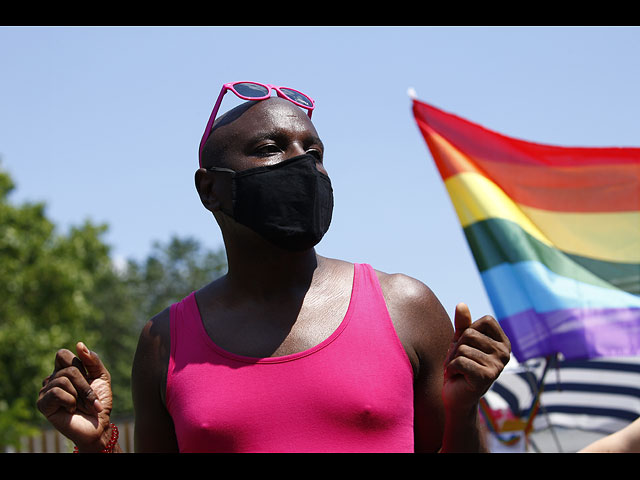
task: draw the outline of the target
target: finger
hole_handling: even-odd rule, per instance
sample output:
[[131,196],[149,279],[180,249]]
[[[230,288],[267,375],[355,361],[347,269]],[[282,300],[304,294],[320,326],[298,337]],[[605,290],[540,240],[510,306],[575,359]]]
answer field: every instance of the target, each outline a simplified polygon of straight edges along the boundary
[[490,353],[484,351],[480,348],[466,344],[459,344],[457,350],[456,357],[464,357],[474,362],[479,365],[484,366],[488,366],[492,365],[492,359]]
[[37,404],[38,408],[44,416],[48,418],[62,408],[72,414],[77,410],[77,395],[68,378],[60,377],[50,382],[46,389],[41,391]]
[[[487,359],[482,361],[483,364],[489,366],[495,363],[504,366],[509,362],[511,350],[509,342],[505,335],[505,341],[497,340],[475,328],[477,322],[465,331],[457,343],[457,349],[456,354],[465,355],[470,357],[477,355],[477,359]],[[473,352],[475,349],[478,353]]]
[[463,341],[480,349],[484,352],[495,356],[505,365],[509,362],[511,351],[511,344],[509,338],[496,320],[490,316],[486,316],[473,323],[471,327],[465,331]]
[[461,362],[469,368],[472,366],[485,367],[492,365],[492,360],[491,355],[493,351],[491,346],[486,344],[491,340],[483,335],[468,328],[462,335],[458,342],[453,343],[446,361],[445,366],[449,375],[462,374],[467,375],[468,369],[462,372],[460,365]]
[[473,323],[473,327],[484,334],[497,341],[504,343],[508,343],[509,341],[507,336],[497,320],[491,316],[487,315]]
[[467,305],[463,303],[459,303],[456,307],[455,311],[454,320],[455,331],[454,336],[454,341],[457,341],[460,337],[463,331],[467,329],[472,323],[471,314],[469,309]]
[[457,356],[449,362],[446,366],[444,374],[446,379],[452,379],[456,377],[461,377],[465,378],[466,382],[470,384],[472,383],[475,377],[474,372],[481,368],[475,361],[463,356]]
[[56,352],[54,363],[54,370],[52,376],[57,371],[68,367],[73,364],[73,360],[75,356],[72,352],[66,349],[61,349]]
[[109,373],[96,353],[89,350],[83,342],[78,342],[76,346],[78,356],[81,360],[87,372],[89,377],[93,379],[98,378],[102,378],[109,379]]
[[64,380],[61,379],[66,379],[73,388],[76,399],[76,403],[78,408],[87,414],[94,415],[103,410],[103,406],[99,401],[97,395],[92,388],[83,372],[81,372],[75,365],[70,367],[59,370],[51,376],[46,388],[48,388],[61,385]]
[[476,387],[481,386],[483,388],[493,383],[496,377],[496,369],[491,366],[485,366],[466,356],[456,356],[447,366],[445,375],[449,378],[459,375],[464,377],[469,384]]
[[61,349],[56,352],[54,363],[54,369],[51,375],[43,380],[43,387],[53,380],[62,376],[70,376],[70,378],[75,377],[79,371],[86,379],[86,375],[79,359],[70,351],[66,349]]
[[87,371],[80,358],[76,357],[74,357],[72,362],[72,366],[76,368],[80,373],[83,377],[89,381],[89,376]]
[[[98,355],[94,352],[89,350],[83,342],[78,342],[76,346],[77,353],[87,371],[88,377],[91,379],[101,378],[107,381],[110,381],[110,375],[106,368],[103,364]],[[104,408],[104,407],[97,395],[91,390],[92,394],[91,399],[93,403],[92,407],[97,412],[101,412]]]
[[58,388],[63,390],[75,397],[77,397],[77,391],[72,381],[68,376],[60,375],[61,376],[52,377],[46,386],[41,389],[41,393],[44,394],[50,390]]
[[461,335],[457,342],[458,345],[466,345],[473,348],[488,354],[492,353],[500,348],[500,342],[487,335],[483,331],[477,330],[475,322],[471,327],[467,328]]

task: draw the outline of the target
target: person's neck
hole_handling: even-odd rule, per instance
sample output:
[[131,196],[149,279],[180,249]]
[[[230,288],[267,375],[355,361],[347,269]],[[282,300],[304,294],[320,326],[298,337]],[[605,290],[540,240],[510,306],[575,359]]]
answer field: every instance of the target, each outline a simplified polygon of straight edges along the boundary
[[311,284],[315,272],[321,260],[313,248],[300,252],[290,252],[269,244],[265,241],[262,245],[253,244],[249,246],[227,246],[228,271],[227,276],[228,285],[235,291],[257,298],[275,298],[295,292],[306,292]]

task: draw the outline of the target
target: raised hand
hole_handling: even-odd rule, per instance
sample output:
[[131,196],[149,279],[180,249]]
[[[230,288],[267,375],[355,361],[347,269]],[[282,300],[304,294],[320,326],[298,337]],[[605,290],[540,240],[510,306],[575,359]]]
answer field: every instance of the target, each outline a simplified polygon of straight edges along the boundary
[[67,349],[56,352],[54,372],[44,380],[37,403],[38,408],[54,427],[69,439],[73,441],[80,451],[101,451],[110,439],[111,433],[109,428],[112,405],[112,394],[109,373],[95,352],[90,352],[83,343],[79,342],[76,346],[77,356]]
[[448,412],[455,412],[466,413],[477,406],[480,399],[486,392],[497,378],[510,358],[511,345],[506,335],[496,320],[492,317],[487,315],[473,322],[469,309],[463,302],[456,306],[454,321],[455,333],[445,363],[443,397],[445,408]]

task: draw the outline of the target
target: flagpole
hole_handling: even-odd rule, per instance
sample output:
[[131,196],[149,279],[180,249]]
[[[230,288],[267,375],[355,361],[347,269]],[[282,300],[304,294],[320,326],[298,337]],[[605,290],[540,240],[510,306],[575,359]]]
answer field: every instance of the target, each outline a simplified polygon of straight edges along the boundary
[[539,411],[541,408],[547,420],[548,428],[549,428],[560,453],[562,453],[562,447],[552,423],[549,419],[546,409],[541,401],[541,397],[544,390],[544,381],[552,362],[557,366],[557,353],[545,357],[545,365],[541,377],[535,386],[534,396],[530,410],[529,418],[524,430],[525,438],[527,444],[532,440],[528,437],[533,429],[533,421]]

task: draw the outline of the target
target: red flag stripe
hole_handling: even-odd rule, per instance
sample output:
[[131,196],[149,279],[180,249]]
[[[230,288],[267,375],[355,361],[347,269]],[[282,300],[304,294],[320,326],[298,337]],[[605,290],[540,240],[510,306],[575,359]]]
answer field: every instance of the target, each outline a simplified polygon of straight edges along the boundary
[[570,212],[619,212],[640,210],[640,164],[629,163],[589,165],[582,166],[566,165],[555,167],[518,163],[507,163],[475,158],[457,149],[425,123],[418,121],[419,127],[428,144],[443,180],[464,172],[472,172],[485,176],[501,188],[511,199],[520,204],[546,210]]
[[624,164],[640,165],[640,148],[628,147],[569,147],[539,144],[509,137],[490,130],[455,115],[443,111],[414,99],[413,110],[416,120],[427,125],[447,139],[457,148],[478,160],[490,160],[495,162],[518,163],[526,165],[551,166],[572,166]]

